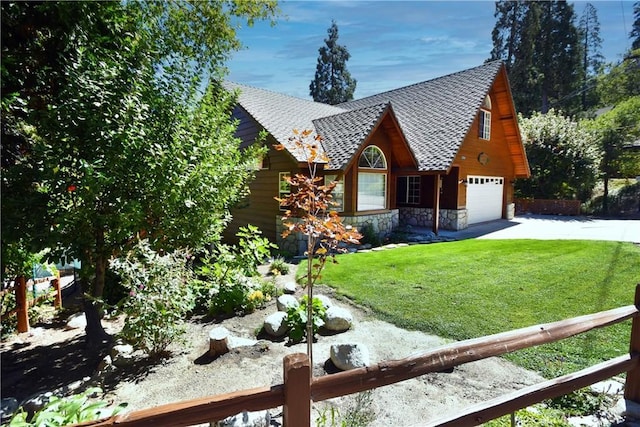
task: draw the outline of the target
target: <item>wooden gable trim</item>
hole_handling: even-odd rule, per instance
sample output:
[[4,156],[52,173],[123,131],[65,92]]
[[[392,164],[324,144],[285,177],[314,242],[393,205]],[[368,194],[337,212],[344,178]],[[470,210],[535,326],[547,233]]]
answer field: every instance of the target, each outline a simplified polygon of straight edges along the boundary
[[[363,150],[369,145],[372,138],[381,126],[386,132],[395,132],[395,136],[399,136],[399,140],[402,142],[402,146],[409,155],[412,168],[417,171],[417,161],[414,154],[409,145],[401,129],[391,106],[388,106],[380,116],[378,120],[368,135],[360,145],[346,164],[342,170],[346,172],[355,167]],[[391,139],[391,151],[395,158],[397,152],[394,147],[397,139]],[[388,123],[387,119],[391,120],[391,125],[384,125]],[[391,165],[387,165],[390,172],[391,172]]]
[[514,173],[516,178],[528,178],[531,174],[520,132],[516,112],[505,66],[503,64],[492,86],[492,90],[495,101],[496,107],[492,109],[498,113],[499,122],[503,128],[508,149],[514,165]]

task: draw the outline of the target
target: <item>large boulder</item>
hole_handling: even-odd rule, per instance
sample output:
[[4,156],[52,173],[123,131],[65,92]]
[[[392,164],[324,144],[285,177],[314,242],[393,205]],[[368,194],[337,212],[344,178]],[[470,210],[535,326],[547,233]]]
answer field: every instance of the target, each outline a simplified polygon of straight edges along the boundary
[[84,312],[74,314],[69,317],[65,326],[66,330],[78,329],[82,329],[86,328],[87,322],[86,317]]
[[333,302],[325,295],[319,294],[318,295],[314,295],[313,299],[317,299],[321,301],[325,309],[326,310],[332,307],[333,306]]
[[336,306],[331,306],[325,313],[324,322],[324,327],[328,330],[336,332],[342,332],[348,330],[352,326],[353,322],[353,317],[349,311],[343,308]]
[[333,344],[330,349],[330,359],[336,367],[342,370],[347,370],[359,368],[367,366],[370,364],[368,348],[363,345],[356,343],[346,343],[344,344]]
[[286,312],[291,306],[296,308],[299,306],[299,302],[297,300],[293,295],[287,294],[283,294],[277,298],[276,303],[278,311]]
[[287,313],[280,311],[272,314],[267,317],[264,322],[264,329],[268,335],[278,338],[283,337],[287,333],[288,329],[287,323],[286,321],[287,317]]
[[285,294],[293,294],[295,293],[297,289],[297,285],[295,281],[290,281],[283,284],[283,290]]

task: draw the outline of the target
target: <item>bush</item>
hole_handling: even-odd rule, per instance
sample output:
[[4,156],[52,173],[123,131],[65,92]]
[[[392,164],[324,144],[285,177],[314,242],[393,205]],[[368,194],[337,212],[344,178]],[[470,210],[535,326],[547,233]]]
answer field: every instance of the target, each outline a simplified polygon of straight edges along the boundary
[[184,318],[194,307],[195,297],[189,285],[192,277],[188,262],[189,254],[181,249],[165,255],[160,255],[151,249],[147,240],[141,240],[126,257],[113,260],[110,266],[121,275],[123,285],[128,289],[129,294],[122,304],[121,309],[127,316],[121,333],[124,339],[131,344],[148,352],[153,357],[165,351],[170,344],[179,339],[184,332]]
[[290,269],[284,258],[277,256],[271,263],[269,269],[269,273],[273,275],[285,275],[289,273]]
[[9,427],[52,426],[63,426],[81,423],[115,415],[124,408],[127,404],[121,404],[111,409],[106,409],[108,405],[105,401],[90,401],[89,397],[95,394],[102,393],[101,388],[91,388],[82,393],[63,398],[52,396],[48,404],[42,409],[31,416],[21,408],[11,419],[9,423]]
[[[287,324],[289,328],[289,339],[293,342],[300,342],[306,335],[308,297],[305,294],[302,298],[298,307],[289,307],[287,311]],[[313,334],[315,335],[319,329],[324,323],[325,308],[321,300],[317,298],[313,298],[312,306],[313,314]]]
[[247,314],[263,307],[266,302],[271,300],[276,294],[276,287],[274,283],[269,281],[263,281],[253,278],[239,277],[234,283],[222,285],[213,293],[209,309],[209,313],[213,315],[226,314],[224,315],[239,314]]
[[376,231],[371,223],[367,223],[360,227],[359,231],[362,236],[360,240],[360,244],[369,244],[375,247],[381,245],[382,241],[380,237]]

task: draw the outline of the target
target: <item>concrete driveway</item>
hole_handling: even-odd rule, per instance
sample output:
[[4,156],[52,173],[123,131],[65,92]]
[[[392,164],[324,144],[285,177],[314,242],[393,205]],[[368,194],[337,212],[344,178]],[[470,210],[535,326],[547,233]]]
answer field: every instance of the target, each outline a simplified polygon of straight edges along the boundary
[[470,238],[489,239],[509,239],[572,240],[596,240],[619,241],[640,243],[640,220],[634,219],[625,220],[615,219],[597,219],[586,217],[575,217],[544,215],[526,215],[517,217],[512,220],[498,220],[485,223],[471,225],[468,229],[459,231],[440,230],[440,237],[450,237],[458,240]]

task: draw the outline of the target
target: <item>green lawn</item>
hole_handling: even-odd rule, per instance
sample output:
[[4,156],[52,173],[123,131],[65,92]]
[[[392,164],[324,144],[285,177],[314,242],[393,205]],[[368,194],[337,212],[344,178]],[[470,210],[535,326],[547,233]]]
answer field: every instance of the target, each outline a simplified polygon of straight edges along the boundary
[[[328,264],[320,280],[359,304],[369,307],[381,318],[402,327],[418,330],[457,340],[466,339],[600,311],[632,304],[636,283],[640,283],[640,247],[627,243],[592,241],[484,240],[467,240],[456,242],[412,246],[377,252],[342,255],[338,257],[338,264]],[[536,370],[549,377],[573,371],[627,352],[629,344],[630,322],[624,323],[556,343],[517,352],[507,357],[521,365]]]

